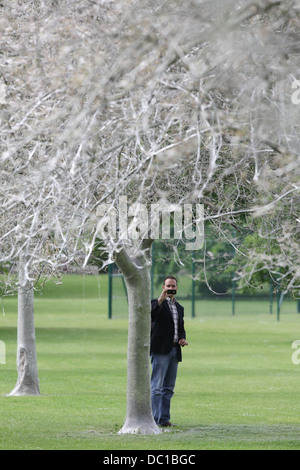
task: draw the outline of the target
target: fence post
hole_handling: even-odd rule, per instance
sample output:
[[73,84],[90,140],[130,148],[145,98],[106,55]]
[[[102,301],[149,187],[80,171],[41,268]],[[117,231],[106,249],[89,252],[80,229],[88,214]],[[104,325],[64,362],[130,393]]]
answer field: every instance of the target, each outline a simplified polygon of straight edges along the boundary
[[108,265],[108,274],[109,278],[108,293],[108,318],[111,319],[112,317],[112,267],[113,267],[112,263]]
[[236,280],[235,282],[234,277],[235,275],[233,271],[232,274],[232,315],[235,315],[235,294]]
[[272,306],[273,308],[273,296],[274,284],[272,278],[270,281],[270,294],[269,299],[270,313],[271,315],[273,311]]
[[280,313],[281,307],[284,297],[284,291],[281,291],[280,286],[280,282],[278,282],[277,285],[277,321],[281,320],[280,319]]

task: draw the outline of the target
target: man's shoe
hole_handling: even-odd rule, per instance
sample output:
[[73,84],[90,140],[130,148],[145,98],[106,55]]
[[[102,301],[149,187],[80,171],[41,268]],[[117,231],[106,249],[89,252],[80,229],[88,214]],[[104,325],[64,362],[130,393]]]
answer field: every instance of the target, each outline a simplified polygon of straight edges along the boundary
[[161,424],[160,425],[160,426],[165,427],[171,427],[174,425],[172,423],[168,421],[168,422]]

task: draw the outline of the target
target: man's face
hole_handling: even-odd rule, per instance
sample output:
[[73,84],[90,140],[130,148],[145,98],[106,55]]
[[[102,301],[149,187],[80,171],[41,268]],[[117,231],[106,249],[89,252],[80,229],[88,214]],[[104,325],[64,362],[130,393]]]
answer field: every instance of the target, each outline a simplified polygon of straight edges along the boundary
[[[176,290],[177,292],[177,284],[175,280],[173,279],[169,279],[169,278],[165,280],[164,287],[163,285],[164,290]],[[174,294],[168,294],[168,297],[173,298],[174,296]]]

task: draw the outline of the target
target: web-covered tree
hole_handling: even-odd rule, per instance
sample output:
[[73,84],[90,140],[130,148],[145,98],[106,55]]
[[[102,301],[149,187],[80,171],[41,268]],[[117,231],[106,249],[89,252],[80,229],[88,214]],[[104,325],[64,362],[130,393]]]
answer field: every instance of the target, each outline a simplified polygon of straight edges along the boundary
[[[294,1],[202,1],[118,2],[102,1],[34,2],[2,1],[2,77],[1,92],[2,152],[1,163],[19,183],[1,192],[1,207],[13,208],[21,219],[29,213],[36,214],[37,227],[33,232],[31,223],[14,226],[13,233],[21,233],[26,240],[28,262],[60,264],[53,256],[42,256],[36,241],[52,240],[54,249],[69,262],[76,256],[83,256],[83,264],[89,260],[96,238],[104,238],[108,262],[116,260],[125,277],[129,295],[128,403],[127,418],[122,432],[158,432],[150,411],[148,358],[150,317],[150,258],[151,237],[148,230],[138,231],[132,225],[127,232],[118,226],[117,237],[113,237],[112,225],[122,197],[137,210],[143,205],[150,215],[151,204],[163,202],[168,205],[204,204],[205,216],[222,235],[223,223],[255,229],[260,219],[260,236],[276,239],[285,263],[299,255],[290,242],[298,234],[299,180],[299,112],[291,100],[291,84],[299,69],[299,11]],[[29,180],[38,193],[46,190],[46,197],[37,200],[24,184]],[[4,222],[7,213],[2,212],[1,243],[8,240],[8,226]],[[299,273],[295,269],[288,280],[290,290],[298,285]],[[1,244],[4,256],[16,257],[17,251],[13,243],[10,249]],[[264,258],[265,269],[272,269],[280,258]],[[146,295],[139,296],[142,284]]]

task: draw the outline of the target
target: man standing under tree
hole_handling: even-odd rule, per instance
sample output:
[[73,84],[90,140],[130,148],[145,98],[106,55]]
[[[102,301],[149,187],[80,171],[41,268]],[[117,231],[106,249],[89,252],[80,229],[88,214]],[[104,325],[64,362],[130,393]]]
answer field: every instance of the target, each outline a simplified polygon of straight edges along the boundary
[[164,281],[162,293],[158,299],[152,300],[151,305],[151,318],[152,322],[151,335],[151,362],[152,366],[151,385],[151,393],[153,417],[157,424],[165,427],[172,426],[170,419],[170,404],[174,391],[177,373],[178,363],[182,361],[181,347],[188,345],[184,325],[184,308],[174,299],[177,292],[177,282],[176,278],[172,276],[168,276]]

